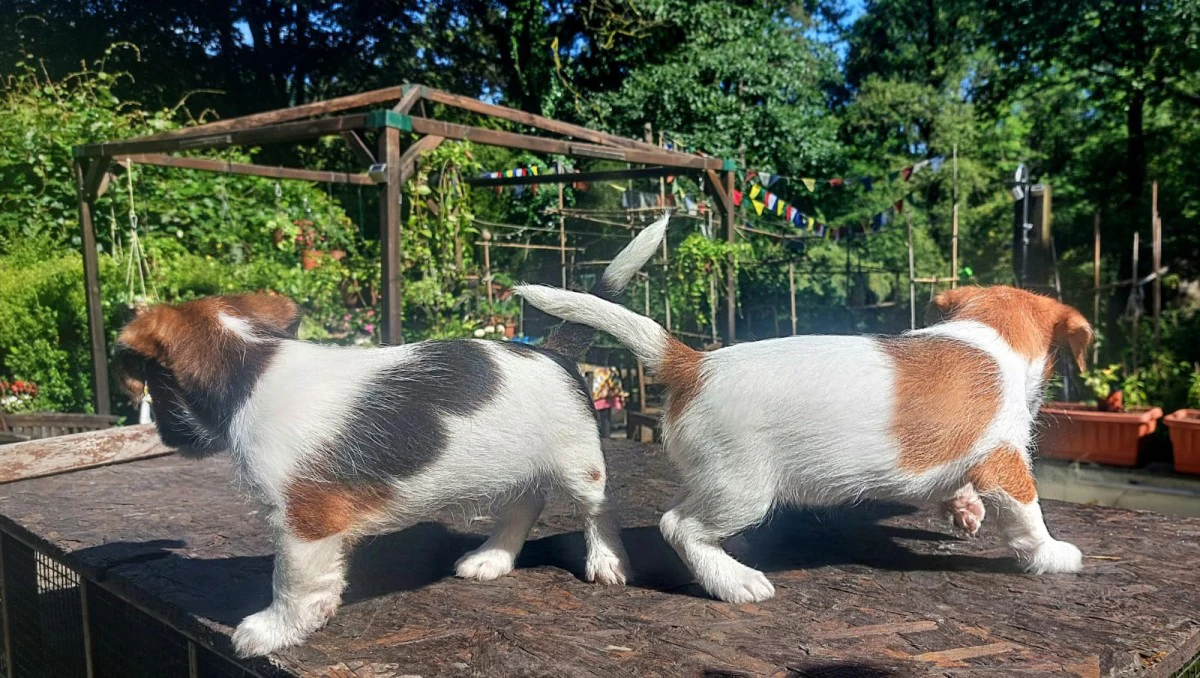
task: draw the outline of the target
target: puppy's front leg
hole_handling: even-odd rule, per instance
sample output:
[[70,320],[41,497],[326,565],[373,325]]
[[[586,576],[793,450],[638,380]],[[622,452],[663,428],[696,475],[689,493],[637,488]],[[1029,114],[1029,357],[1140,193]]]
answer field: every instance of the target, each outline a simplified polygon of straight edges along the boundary
[[1028,456],[1022,451],[1009,447],[1001,447],[992,453],[982,462],[971,470],[969,475],[975,487],[998,509],[997,516],[1006,535],[1009,544],[1026,570],[1034,574],[1078,572],[1082,570],[1082,553],[1072,544],[1054,539],[1047,530],[1038,499],[1035,480],[1029,466]]
[[286,528],[278,537],[273,576],[273,601],[269,607],[244,619],[237,628],[232,638],[235,650],[242,657],[264,655],[301,642],[310,634],[325,624],[338,608],[345,585],[345,532],[313,540],[303,539]]

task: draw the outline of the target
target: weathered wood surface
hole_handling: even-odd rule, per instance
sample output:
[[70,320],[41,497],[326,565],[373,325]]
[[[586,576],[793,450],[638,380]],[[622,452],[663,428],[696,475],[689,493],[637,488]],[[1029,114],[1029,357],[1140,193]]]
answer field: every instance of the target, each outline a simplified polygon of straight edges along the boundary
[[[657,519],[677,486],[660,447],[612,440],[607,446],[611,475],[621,502],[626,541],[638,579],[628,587],[601,587],[581,581],[583,550],[578,516],[560,501],[553,502],[537,526],[514,574],[489,584],[453,579],[452,562],[480,542],[490,523],[465,508],[388,535],[366,539],[356,548],[346,603],[336,618],[305,645],[272,658],[279,671],[302,676],[805,676],[809,675],[1080,676],[1165,674],[1196,652],[1200,638],[1200,520],[1052,502],[1045,507],[1052,532],[1077,544],[1089,556],[1082,575],[1021,575],[989,524],[977,540],[957,539],[933,510],[890,505],[779,514],[770,524],[727,545],[747,561],[768,571],[778,596],[761,604],[730,605],[704,597],[657,532]],[[0,486],[0,522],[118,589],[225,653],[230,626],[266,604],[270,596],[270,545],[259,508],[237,497],[231,487],[227,457],[193,461],[171,456]]]
[[62,473],[69,471],[171,454],[171,450],[162,445],[153,425],[139,425],[65,435],[10,444],[0,448],[0,484]]

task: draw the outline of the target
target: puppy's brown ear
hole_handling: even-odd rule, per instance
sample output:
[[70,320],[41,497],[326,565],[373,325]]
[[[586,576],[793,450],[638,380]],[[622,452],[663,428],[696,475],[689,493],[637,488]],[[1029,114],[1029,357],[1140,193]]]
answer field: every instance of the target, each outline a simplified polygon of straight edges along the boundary
[[137,316],[124,327],[118,336],[114,351],[113,361],[114,375],[132,400],[136,402],[140,400],[144,392],[147,364],[152,361],[162,363],[165,358],[166,347],[163,334],[165,324],[170,321],[167,316],[174,314],[176,310],[164,305],[137,309]]
[[967,301],[975,296],[981,288],[975,287],[959,287],[938,294],[928,306],[926,314],[926,324],[934,324],[953,319],[957,313]]
[[1062,310],[1054,330],[1054,343],[1071,351],[1080,373],[1086,370],[1086,357],[1087,349],[1093,340],[1094,334],[1092,328],[1083,315],[1073,308],[1062,304]]

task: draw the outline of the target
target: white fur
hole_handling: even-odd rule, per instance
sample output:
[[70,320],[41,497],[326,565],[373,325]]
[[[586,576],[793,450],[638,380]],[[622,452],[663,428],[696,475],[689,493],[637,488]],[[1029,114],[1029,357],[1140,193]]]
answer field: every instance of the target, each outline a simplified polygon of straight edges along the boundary
[[[663,534],[693,571],[699,583],[715,597],[732,602],[760,601],[774,595],[766,576],[737,562],[721,549],[719,541],[764,520],[776,504],[822,505],[870,498],[947,501],[958,496],[963,529],[973,533],[984,516],[973,489],[966,495],[967,472],[1001,444],[1025,451],[1027,463],[1043,362],[1024,360],[991,328],[976,322],[948,322],[916,333],[944,337],[984,351],[996,364],[1001,384],[1000,410],[972,448],[957,460],[918,474],[900,469],[898,442],[889,430],[893,409],[894,365],[876,340],[868,337],[806,336],[739,344],[704,355],[700,366],[702,388],[681,413],[664,421],[665,448],[683,476],[684,488],[660,523]],[[654,369],[661,367],[668,334],[652,320],[596,297],[537,286],[516,289],[528,302],[548,313],[609,332]],[[1053,540],[1046,530],[1037,501],[1023,505],[1002,492],[987,497],[999,511],[1009,542],[1023,564],[1033,572],[1078,572],[1082,561],[1074,546]]]

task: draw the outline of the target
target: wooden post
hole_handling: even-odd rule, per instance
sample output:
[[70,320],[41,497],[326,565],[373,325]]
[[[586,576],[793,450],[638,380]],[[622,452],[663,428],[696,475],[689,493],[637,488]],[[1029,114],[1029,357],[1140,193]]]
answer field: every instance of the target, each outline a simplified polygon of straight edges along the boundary
[[493,298],[492,279],[490,265],[490,246],[491,234],[489,230],[484,230],[482,234],[484,253],[484,282],[486,289],[486,297],[490,313],[494,302]]
[[[1093,327],[1098,328],[1100,324],[1100,272],[1101,256],[1100,213],[1098,209],[1094,216],[1094,246],[1093,269]],[[1094,367],[1098,365],[1099,357],[1099,342],[1093,342],[1092,361]]]
[[1139,295],[1141,290],[1138,277],[1138,270],[1140,239],[1140,233],[1135,231],[1133,240],[1131,291],[1131,298],[1133,302],[1132,333],[1132,352],[1133,372],[1137,371],[1139,367],[1139,322],[1141,310]]
[[797,333],[797,320],[795,282],[795,270],[794,261],[789,261],[789,285],[791,333],[794,337]]
[[916,310],[915,287],[915,265],[913,235],[911,220],[911,214],[906,211],[907,243],[909,270],[910,313],[910,329],[916,329]]
[[[561,175],[558,186],[559,228],[560,257],[561,279],[561,287],[566,290],[568,286],[567,279],[566,245],[565,222],[565,217],[563,211],[565,205],[564,198],[564,185],[561,180]],[[562,175],[564,168],[561,162],[555,162],[555,170],[557,174]]]
[[381,270],[383,317],[381,331],[381,343],[388,345],[403,344],[402,321],[402,294],[401,251],[402,235],[401,214],[402,202],[400,130],[386,126],[380,133],[377,144],[377,157],[386,164],[386,181],[379,189]]
[[[106,343],[104,329],[96,243],[93,220],[93,199],[84,180],[84,167],[76,160],[74,167],[78,197],[78,206],[82,246],[86,306],[93,366],[92,376],[95,411],[99,414],[110,414],[110,398]],[[95,159],[90,162],[107,162],[107,159]]]
[[1154,323],[1153,328],[1153,338],[1155,346],[1159,344],[1160,334],[1161,288],[1161,222],[1158,211],[1158,184],[1155,180],[1152,184],[1152,219],[1151,223],[1152,237],[1152,258],[1154,277],[1152,284],[1153,303],[1152,307]]
[[672,329],[672,323],[671,304],[669,294],[669,282],[670,278],[667,243],[665,236],[662,242],[663,267],[664,275],[664,294],[665,316],[665,327],[669,333]]
[[[736,306],[737,302],[735,261],[732,252],[727,263],[726,280],[727,289],[726,291],[727,321],[726,336],[725,340],[727,346],[735,344],[736,338]],[[725,221],[726,239],[730,247],[735,243],[736,236],[735,229],[735,211],[732,202],[732,197],[734,189],[735,173],[731,170],[725,173],[725,191],[722,200],[724,204],[723,217]]]
[[957,287],[959,274],[958,255],[959,213],[958,190],[958,174],[957,151],[957,144],[953,145],[953,159],[952,163],[953,171],[953,190],[952,225],[952,241],[951,264],[952,268],[951,283],[952,290]]

